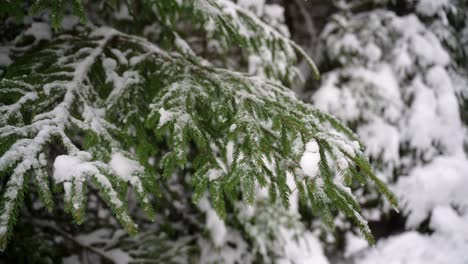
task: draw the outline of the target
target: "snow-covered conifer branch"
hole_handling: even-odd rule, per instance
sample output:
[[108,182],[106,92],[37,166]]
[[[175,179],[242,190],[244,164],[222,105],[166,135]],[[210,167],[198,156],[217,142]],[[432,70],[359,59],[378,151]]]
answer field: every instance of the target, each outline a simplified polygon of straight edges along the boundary
[[[223,35],[231,39],[231,41],[241,44],[245,49],[253,49],[253,52],[262,54],[267,51],[269,52],[261,58],[272,64],[267,70],[272,72],[268,75],[279,77],[278,79],[282,79],[291,80],[297,77],[303,78],[294,66],[296,59],[296,52],[308,63],[315,77],[319,79],[319,72],[314,62],[309,57],[303,49],[282,33],[266,23],[253,13],[228,0],[196,0],[194,2],[195,9],[201,11],[202,14],[208,18],[207,23],[215,23],[217,26],[213,29],[220,30]],[[281,56],[286,59],[286,65],[272,65],[280,62]]]
[[[0,102],[0,171],[8,177],[1,199],[0,224],[0,239],[4,246],[15,222],[29,178],[35,179],[38,192],[49,211],[54,207],[49,185],[49,170],[56,185],[64,190],[64,209],[79,223],[84,221],[88,188],[99,189],[99,194],[112,210],[116,218],[129,233],[135,233],[137,228],[128,213],[125,194],[129,186],[135,193],[142,208],[149,216],[153,216],[151,201],[158,199],[155,186],[183,170],[188,173],[193,192],[193,201],[197,202],[208,193],[213,208],[222,219],[229,213],[229,206],[239,199],[248,204],[256,202],[256,188],[268,188],[272,202],[278,199],[287,209],[292,191],[287,182],[288,177],[294,177],[300,198],[321,214],[328,226],[333,227],[330,209],[336,207],[355,222],[371,243],[373,239],[366,221],[361,217],[359,204],[348,187],[353,181],[374,182],[396,207],[396,198],[375,176],[354,134],[334,118],[299,100],[291,90],[275,81],[212,65],[197,55],[174,29],[169,27],[177,51],[168,51],[143,37],[124,33],[111,28],[88,25],[60,34],[25,53],[9,67],[0,82],[1,97]],[[273,52],[282,52],[292,65],[297,52],[304,53],[298,46],[247,11],[228,1],[197,0],[194,5],[205,18],[216,20],[217,29],[252,50],[265,45]]]
[[[64,154],[56,157],[53,164],[54,170],[53,176],[55,183],[63,185],[66,210],[72,213],[78,223],[83,221],[85,212],[87,181],[92,178],[103,194],[104,198],[115,213],[117,218],[131,233],[137,229],[126,212],[125,205],[118,190],[119,185],[124,184],[133,187],[144,207],[151,215],[151,207],[146,196],[141,177],[145,174],[142,166],[126,157],[130,155],[115,138],[118,127],[105,119],[106,111],[104,101],[99,98],[98,88],[93,87],[92,70],[98,62],[103,63],[108,79],[119,75],[108,64],[110,59],[105,56],[108,43],[118,32],[105,28],[90,33],[91,39],[83,39],[69,35],[62,35],[58,43],[52,43],[46,48],[34,54],[37,61],[27,61],[14,65],[4,78],[0,82],[1,90],[7,92],[6,99],[19,98],[15,103],[2,102],[0,109],[2,113],[0,135],[3,152],[0,161],[0,171],[10,170],[11,174],[2,197],[1,226],[1,234],[3,246],[15,220],[16,213],[21,203],[23,190],[28,182],[28,175],[33,175],[37,182],[38,191],[44,199],[44,204],[51,208],[51,196],[48,182],[44,173],[48,170],[47,153],[52,144],[64,146]],[[82,142],[75,137],[80,133],[95,135],[98,139],[84,151]],[[121,89],[129,88],[135,81],[130,77],[124,75]],[[54,67],[41,63],[42,58],[46,63],[51,57],[56,61]],[[68,49],[74,42],[81,42],[71,53]]]

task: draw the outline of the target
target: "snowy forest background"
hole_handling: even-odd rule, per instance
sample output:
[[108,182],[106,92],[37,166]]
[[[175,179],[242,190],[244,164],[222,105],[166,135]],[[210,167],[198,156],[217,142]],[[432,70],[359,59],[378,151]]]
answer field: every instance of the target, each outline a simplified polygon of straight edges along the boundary
[[[370,246],[357,228],[339,212],[333,214],[334,230],[328,229],[322,221],[299,206],[297,194],[291,193],[289,209],[266,204],[268,194],[262,189],[257,190],[258,201],[252,206],[237,204],[234,210],[237,222],[228,224],[220,220],[205,196],[195,208],[184,197],[185,191],[177,186],[175,178],[171,190],[181,199],[156,209],[156,213],[163,211],[186,212],[184,216],[168,213],[154,222],[139,223],[152,232],[139,233],[136,237],[129,237],[110,217],[111,213],[100,204],[97,198],[90,197],[88,219],[79,226],[66,221],[68,216],[55,210],[53,216],[35,211],[44,205],[31,203],[18,218],[14,235],[5,251],[0,254],[0,263],[28,263],[34,260],[38,263],[94,263],[98,261],[124,263],[138,257],[158,263],[242,263],[251,262],[292,263],[436,264],[443,263],[468,264],[468,2],[464,0],[332,0],[237,0],[237,5],[249,10],[278,31],[298,43],[316,63],[321,73],[320,81],[315,79],[307,62],[300,59],[297,65],[304,82],[289,82],[300,99],[336,117],[356,133],[365,146],[365,150],[379,178],[386,182],[399,199],[398,212],[375,189],[367,186],[353,190],[363,207],[363,214],[376,238],[376,246]],[[36,45],[54,38],[49,13],[45,10],[36,15],[23,17],[19,22],[13,18],[2,18],[0,25],[0,79],[14,61],[15,47]],[[236,54],[240,51],[233,50],[221,62],[235,69],[245,69],[249,74],[269,78],[271,68],[285,71],[289,64],[273,58],[271,51],[262,49],[248,55],[243,62]],[[185,44],[215,62],[225,45],[215,40],[192,37]],[[93,11],[88,20],[98,24],[108,20],[124,29],[134,18],[123,1],[116,11],[103,18]],[[69,30],[79,25],[79,19],[67,11],[61,22],[61,30]],[[148,24],[141,26],[146,37],[156,36],[161,29]],[[88,1],[88,10],[100,10],[99,2]],[[136,211],[136,202],[128,207]],[[33,202],[36,194],[31,193],[29,198]],[[29,38],[24,45],[19,42]]]

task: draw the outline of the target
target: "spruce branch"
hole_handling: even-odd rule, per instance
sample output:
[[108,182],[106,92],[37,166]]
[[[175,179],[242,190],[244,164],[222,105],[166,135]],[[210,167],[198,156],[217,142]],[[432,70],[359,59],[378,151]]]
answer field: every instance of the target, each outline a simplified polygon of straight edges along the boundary
[[[241,72],[216,67],[196,55],[176,31],[170,28],[177,51],[170,52],[144,38],[105,27],[96,28],[88,26],[70,33],[57,34],[53,40],[30,52],[7,68],[4,78],[0,80],[0,90],[9,96],[0,98],[0,170],[8,179],[2,195],[0,217],[0,240],[4,247],[15,222],[30,175],[34,178],[44,203],[51,210],[53,206],[46,171],[53,166],[52,180],[64,191],[65,210],[72,214],[77,224],[85,221],[87,185],[92,184],[100,190],[99,195],[112,210],[116,218],[129,233],[134,234],[137,228],[127,210],[125,196],[128,186],[134,191],[143,210],[150,216],[154,214],[151,201],[158,198],[147,195],[156,192],[153,187],[183,170],[189,171],[194,203],[209,192],[213,208],[223,220],[229,213],[228,203],[241,197],[246,204],[254,204],[256,197],[256,188],[269,188],[272,202],[279,196],[284,207],[289,208],[291,189],[288,184],[288,177],[293,177],[303,203],[308,200],[329,227],[333,227],[331,208],[337,208],[354,221],[371,243],[373,239],[367,224],[361,215],[359,203],[346,185],[355,180],[362,182],[373,181],[396,207],[396,198],[373,172],[354,133],[330,116],[299,100],[292,91],[277,81],[249,75]],[[228,1],[197,0],[195,6],[206,18],[218,21],[219,30],[253,50],[259,44],[268,46],[294,61],[297,52],[307,57],[301,48],[247,11]],[[319,156],[318,172],[307,174],[299,161],[306,153]],[[47,149],[54,145],[62,145],[63,151],[52,157],[53,163],[47,162]],[[159,166],[156,172],[147,170],[149,152]],[[343,175],[347,175],[347,181],[342,182]]]

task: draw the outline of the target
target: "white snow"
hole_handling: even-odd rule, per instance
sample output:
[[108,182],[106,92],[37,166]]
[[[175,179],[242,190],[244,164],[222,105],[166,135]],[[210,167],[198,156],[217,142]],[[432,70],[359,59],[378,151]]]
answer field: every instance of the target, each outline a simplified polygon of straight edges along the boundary
[[168,122],[173,119],[173,113],[170,112],[165,110],[166,109],[162,108],[158,111],[160,115],[160,117],[158,125],[159,128],[163,126]]
[[464,214],[461,214],[455,210],[454,210],[452,206],[447,205],[443,206],[438,206],[433,209],[430,221],[430,227],[438,233],[445,235],[458,241],[465,241],[466,244],[468,244],[467,240],[468,236],[468,214],[465,209]]
[[215,169],[210,169],[207,174],[208,175],[208,179],[211,181],[213,181],[219,178],[223,175],[223,170]]
[[211,237],[213,242],[216,247],[222,247],[225,242],[227,230],[225,223],[218,216],[215,211],[212,207],[208,200],[207,196],[203,197],[198,204],[198,206],[205,214],[206,219],[205,222],[205,226],[210,232]]
[[133,20],[133,18],[130,14],[127,6],[125,3],[121,3],[120,6],[120,7],[118,10],[118,12],[114,12],[115,17],[120,20],[124,20],[131,21]]
[[[453,153],[458,151],[463,141],[463,128],[459,117],[460,115],[456,96],[453,89],[450,81],[446,76],[445,70],[438,68],[431,68],[427,74],[427,79],[430,85],[435,88],[429,87],[420,79],[416,78],[412,85],[415,92],[415,96],[407,122],[407,136],[410,140],[411,145],[419,149],[428,151],[431,150],[433,142],[439,142],[448,153]],[[453,131],[459,131],[459,133],[453,133]]]
[[359,112],[359,107],[358,102],[353,96],[351,92],[347,89],[340,89],[337,86],[338,76],[333,74],[331,75],[325,75],[322,87],[322,89],[320,89],[314,94],[313,98],[314,104],[317,108],[329,113],[334,113],[338,117],[343,120],[353,120],[358,118]]
[[[217,19],[223,17],[229,17],[228,22],[232,28],[235,28],[239,35],[246,39],[258,39],[257,36],[261,36],[267,41],[261,41],[256,44],[259,49],[247,49],[249,56],[249,73],[266,77],[268,72],[273,71],[274,76],[270,76],[275,79],[288,73],[291,79],[298,77],[298,72],[290,59],[296,57],[294,50],[299,48],[287,38],[290,32],[284,22],[284,9],[280,5],[274,4],[266,4],[264,0],[259,1],[245,0],[234,2],[227,0],[197,0],[195,6],[211,18],[204,28],[211,33],[216,26]],[[271,50],[270,39],[281,42],[281,48],[276,48],[275,57],[274,61]],[[212,47],[217,47],[219,43],[210,42]],[[255,31],[251,26],[252,22],[256,24],[257,28]]]
[[417,12],[423,15],[428,16],[432,16],[436,14],[444,8],[448,7],[450,3],[450,0],[419,0],[416,6],[416,8]]
[[360,49],[360,44],[358,40],[354,34],[345,34],[342,40],[341,45],[341,49],[346,52],[352,52],[359,51]]
[[10,49],[6,47],[0,47],[0,67],[4,67],[9,65],[13,62],[9,56]]
[[285,256],[283,257],[280,256],[276,261],[276,263],[287,264],[303,263],[304,264],[308,263],[319,264],[327,264],[329,263],[323,252],[322,246],[320,242],[313,234],[308,231],[306,231],[299,236],[296,236],[295,232],[292,232],[284,227],[280,227],[280,234],[284,240],[285,248],[284,247]]
[[319,168],[318,164],[320,160],[319,147],[316,141],[311,141],[306,144],[305,151],[302,156],[300,162],[301,167],[305,175],[312,178],[316,177],[318,173]]
[[257,16],[262,16],[264,10],[265,4],[265,0],[238,0],[237,3],[240,7],[252,10]]
[[[282,5],[274,4],[268,4],[264,6],[265,17],[266,15],[270,21],[270,26],[272,22],[275,23],[275,22],[279,23],[280,22],[284,22],[284,7],[280,6]],[[278,26],[275,24],[274,23],[273,26]],[[260,1],[255,1],[258,2],[262,2]]]
[[62,259],[62,263],[65,264],[80,264],[81,262],[79,258],[79,256],[74,254],[75,255],[72,255]]
[[116,243],[115,238],[119,236],[119,231],[116,231],[113,235],[111,229],[102,228],[90,233],[86,234],[81,234],[75,237],[75,240],[82,245],[90,247],[112,261],[117,264],[126,264],[132,262],[132,258],[129,253],[125,252],[118,248],[104,250],[97,246],[101,244],[110,245]]
[[[339,16],[327,26],[324,35],[327,55],[340,62],[341,66],[325,75],[321,87],[313,97],[314,103],[318,108],[336,115],[340,120],[358,123],[356,131],[365,146],[366,154],[372,156],[378,177],[390,182],[397,178],[391,189],[399,196],[401,213],[406,217],[406,229],[403,233],[380,240],[375,248],[361,248],[348,233],[347,257],[354,263],[384,264],[423,263],[468,263],[468,242],[467,238],[468,198],[465,191],[468,184],[468,160],[466,156],[467,129],[461,120],[460,95],[466,90],[466,75],[457,73],[452,56],[444,46],[452,34],[446,28],[448,22],[442,13],[453,7],[450,0],[414,0],[418,13],[441,21],[421,20],[416,14],[398,15],[390,11],[378,10],[357,15]],[[426,235],[413,231],[427,220],[433,233]],[[364,214],[378,220],[382,212],[378,210],[365,210]],[[437,28],[444,30],[443,34],[436,32]],[[364,202],[369,198],[361,197],[359,201]]]
[[361,252],[369,247],[368,243],[362,236],[353,234],[352,232],[347,232],[345,237],[346,245],[344,255],[345,257],[349,257],[360,252]]
[[[363,121],[356,131],[366,146],[366,153],[391,168],[387,170],[379,168],[378,175],[390,175],[385,173],[401,166],[404,173],[391,188],[401,197],[403,213],[407,216],[407,228],[417,228],[425,219],[430,219],[429,226],[435,233],[428,235],[410,231],[381,240],[375,248],[369,248],[364,240],[350,233],[346,234],[346,257],[356,257],[359,263],[430,263],[468,263],[468,199],[466,194],[468,162],[462,146],[466,143],[466,130],[460,119],[459,99],[456,93],[450,55],[444,48],[440,39],[414,15],[400,16],[379,12],[389,23],[392,30],[379,32],[379,37],[392,45],[390,52],[384,49],[377,40],[347,32],[333,45],[327,45],[331,52],[353,54],[363,57],[363,62],[345,57],[338,57],[338,62],[351,65],[342,67],[340,72],[331,72],[325,76],[323,85],[313,98],[319,108],[332,113],[345,121]],[[243,221],[253,238],[248,242],[219,219],[205,196],[198,206],[205,215],[205,224],[215,249],[204,246],[201,250],[203,256],[220,254],[230,260],[241,259],[247,263],[248,256],[239,257],[239,252],[247,251],[247,247],[257,247],[258,254],[265,254],[266,250],[277,250],[276,263],[328,263],[317,236],[300,228],[293,229],[294,224],[302,227],[297,217],[297,193],[293,193],[291,210],[284,213],[288,222],[276,229],[278,237],[272,244],[261,235],[269,234],[270,222],[283,220],[278,211],[269,211],[266,224],[249,226],[249,222],[258,220],[261,204],[245,206],[240,215],[250,221]],[[101,172],[98,165],[87,155],[71,148],[69,155],[59,155],[54,162],[53,177],[56,183],[63,183],[67,200],[72,198],[73,188],[79,188],[71,183],[92,176],[108,191],[112,204],[117,207],[123,206],[110,182]],[[39,165],[34,158],[53,132],[58,135],[56,126],[42,126],[38,138],[21,140],[0,158],[0,170],[15,162],[20,164],[11,177],[3,197],[12,200],[16,199],[23,181],[21,173]],[[35,120],[45,120],[50,116],[54,116],[53,122],[69,120],[71,115],[68,110],[74,93],[78,93],[86,83],[86,76],[94,62],[102,55],[105,43],[115,32],[101,27],[94,32],[94,36],[108,36],[95,49],[85,48],[77,53],[89,55],[83,62],[74,64],[73,81],[66,85],[67,93],[65,103],[46,115],[35,116]],[[106,82],[112,82],[115,88],[107,102],[118,99],[125,88],[139,81],[138,74],[129,71],[121,76],[116,72],[119,64],[128,65],[127,53],[114,49],[110,50],[118,60],[103,58],[102,65],[106,73]],[[245,14],[265,15],[265,32],[271,35],[278,22],[284,20],[284,10],[277,5],[266,5],[264,0],[238,0],[239,5],[251,11]],[[141,186],[138,174],[143,172],[143,167],[122,152],[114,151],[109,166],[117,176],[135,186]],[[300,160],[301,168],[306,176],[313,178],[317,176],[320,158],[317,142],[311,141],[304,146],[298,136],[294,143],[295,151],[305,149]],[[265,67],[273,63],[271,50],[260,47],[261,55],[249,55],[249,74],[262,75]],[[83,112],[84,123],[96,131],[105,131],[105,110],[85,106]],[[450,0],[415,0],[417,12],[425,16],[434,16],[450,5]],[[220,1],[221,10],[211,6],[210,1],[199,0],[200,8],[214,15],[229,15],[238,19],[240,11],[229,1]],[[338,137],[330,139],[342,149],[336,153],[338,167],[347,168],[348,162],[341,151],[354,156],[359,147],[354,144],[347,144]],[[207,175],[210,180],[217,180],[233,164],[236,142],[230,141],[226,147],[226,161],[223,170],[211,169]],[[47,23],[35,22],[23,34],[33,36],[38,40],[50,40],[53,34]],[[160,128],[174,119],[179,123],[189,122],[189,115],[158,107]],[[105,253],[117,262],[125,263],[132,260],[127,253],[116,249]],[[7,232],[8,214],[13,208],[11,203],[6,203],[1,217],[0,235]],[[284,73],[289,65],[284,62],[285,54],[280,53],[274,65],[276,70]],[[187,42],[176,37],[175,45],[183,52],[194,55]],[[66,16],[62,23],[64,29],[71,29],[78,22],[76,17]],[[13,62],[4,48],[0,53],[0,66],[6,66]],[[253,31],[239,22],[239,30],[243,36],[250,37]],[[128,10],[124,4],[115,17],[129,19]],[[38,95],[30,92],[19,101],[24,104],[35,99]],[[265,189],[257,189],[256,198],[268,198]],[[288,184],[291,189],[295,187],[292,175],[288,173]],[[408,156],[402,157],[401,146],[410,148]],[[273,163],[263,156],[263,161],[268,168],[274,168]],[[238,248],[232,249],[226,245],[233,241]],[[54,85],[43,87],[49,92],[53,91]],[[181,92],[174,86],[171,95]],[[232,133],[238,128],[233,124],[229,129]],[[76,257],[71,256],[67,261],[75,261]],[[342,79],[352,79],[343,85]],[[368,24],[372,26],[373,18],[369,18]],[[19,104],[7,107],[18,109]],[[83,237],[82,242],[91,246]],[[346,26],[352,22],[344,20]],[[398,36],[394,40],[388,36]],[[340,185],[346,192],[350,190]]]
[[110,166],[119,177],[127,182],[131,180],[135,174],[141,173],[145,170],[144,169],[137,161],[127,158],[126,156],[119,152],[115,152],[114,154],[113,152],[111,159],[109,163]]
[[404,210],[408,215],[407,225],[410,227],[417,227],[423,220],[427,218],[434,209],[439,206],[448,206],[453,205],[458,207],[464,212],[468,212],[468,197],[466,194],[466,186],[468,186],[468,160],[463,156],[443,156],[435,158],[433,161],[426,165],[416,167],[410,174],[409,177],[402,177],[395,186],[396,193],[400,195],[403,203]]
[[94,177],[97,181],[106,191],[110,198],[110,203],[117,208],[121,207],[123,203],[119,198],[116,192],[113,188],[109,180],[103,175],[101,173],[97,167],[99,163],[96,163],[88,161],[90,158],[87,153],[79,152],[77,156],[63,155],[57,157],[54,162],[54,166],[53,177],[56,183],[63,183],[65,195],[65,201],[71,202],[76,210],[81,206],[82,194],[82,186],[89,177]]
[[233,246],[229,246],[217,247],[212,245],[211,241],[207,241],[206,239],[200,239],[197,241],[200,248],[200,257],[198,261],[200,263],[223,263],[227,264],[248,263],[252,262],[252,257],[248,254],[245,253],[249,251],[249,246],[240,233],[235,230],[230,229],[228,234],[226,237],[227,242]]
[[42,22],[33,22],[30,26],[24,33],[24,35],[29,35],[33,36],[36,40],[36,41],[41,40],[50,40],[52,37],[52,31],[48,23]]
[[55,159],[53,167],[54,167],[53,177],[56,183],[68,182],[72,181],[76,177],[80,177],[86,174],[92,174],[100,172],[95,167],[88,162],[77,156],[64,155],[60,155]]
[[418,233],[414,231],[409,231],[402,234],[380,241],[375,248],[370,249],[361,257],[357,258],[356,263],[365,264],[417,264],[441,264],[445,263],[458,264],[463,264],[468,263],[468,255],[466,250],[468,247],[468,241],[456,241],[441,234],[426,235]]
[[401,137],[399,128],[392,125],[379,119],[374,119],[373,122],[370,122],[359,127],[357,132],[360,138],[365,138],[365,154],[375,157],[382,155],[382,157],[385,161],[395,165],[399,163],[400,155],[399,153]]
[[114,263],[119,264],[127,264],[132,262],[133,260],[129,253],[128,253],[116,248],[117,249],[112,249],[108,251],[105,252],[105,255],[110,259],[114,261]]
[[196,56],[195,52],[192,49],[187,42],[182,38],[179,35],[175,34],[175,41],[174,43],[179,50],[184,54],[186,54],[192,56]]
[[68,15],[64,16],[61,22],[61,25],[64,30],[71,30],[79,23],[79,19],[77,16],[71,15]]
[[417,57],[418,55],[419,62],[425,66],[428,66],[432,64],[437,64],[445,66],[449,63],[450,59],[448,53],[444,50],[439,41],[434,35],[430,33],[426,33],[424,36],[419,34],[412,36],[411,41],[411,50]]

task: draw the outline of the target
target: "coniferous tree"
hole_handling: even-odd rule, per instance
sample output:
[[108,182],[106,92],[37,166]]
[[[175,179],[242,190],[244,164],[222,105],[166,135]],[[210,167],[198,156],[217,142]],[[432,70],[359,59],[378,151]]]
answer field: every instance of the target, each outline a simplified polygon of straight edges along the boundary
[[[317,69],[304,50],[289,39],[276,5],[265,6],[224,0],[92,1],[22,1],[0,2],[2,39],[0,94],[0,171],[2,175],[2,192],[0,216],[0,240],[6,259],[31,261],[37,258],[51,262],[66,256],[94,261],[146,261],[183,263],[189,261],[214,262],[269,262],[280,260],[307,258],[314,241],[297,211],[297,203],[318,215],[327,226],[333,228],[332,210],[337,209],[349,218],[372,244],[373,238],[366,221],[360,214],[360,204],[349,188],[352,184],[373,182],[395,207],[397,200],[373,171],[355,134],[331,116],[301,101],[287,88],[300,80],[300,72],[294,67],[298,59],[304,59],[317,77]],[[34,13],[34,17],[24,16],[24,11]],[[72,220],[81,226],[70,225]]]
[[[319,109],[332,113],[356,132],[366,145],[366,152],[380,177],[390,184],[402,202],[402,212],[397,220],[386,210],[387,206],[379,202],[378,194],[371,190],[362,189],[363,214],[369,219],[382,222],[385,229],[381,235],[390,236],[397,230],[408,230],[403,235],[394,237],[363,259],[358,259],[358,263],[384,263],[404,261],[414,263],[439,263],[443,262],[462,263],[468,261],[463,252],[466,246],[465,237],[457,235],[457,230],[448,230],[447,226],[465,222],[467,201],[464,188],[467,184],[468,161],[466,156],[467,129],[466,124],[466,102],[468,87],[466,40],[466,29],[468,24],[465,1],[439,1],[423,0],[383,1],[339,1],[337,5],[339,11],[325,27],[321,35],[324,58],[321,65],[324,70],[320,87],[311,98]],[[416,254],[392,249],[392,245],[411,246],[419,243],[421,248]],[[434,232],[429,238],[411,231]],[[450,248],[440,249],[440,244],[451,244]],[[347,224],[340,228],[345,232],[351,229]],[[404,259],[408,255],[414,256],[410,259]],[[403,226],[393,226],[395,222]]]

